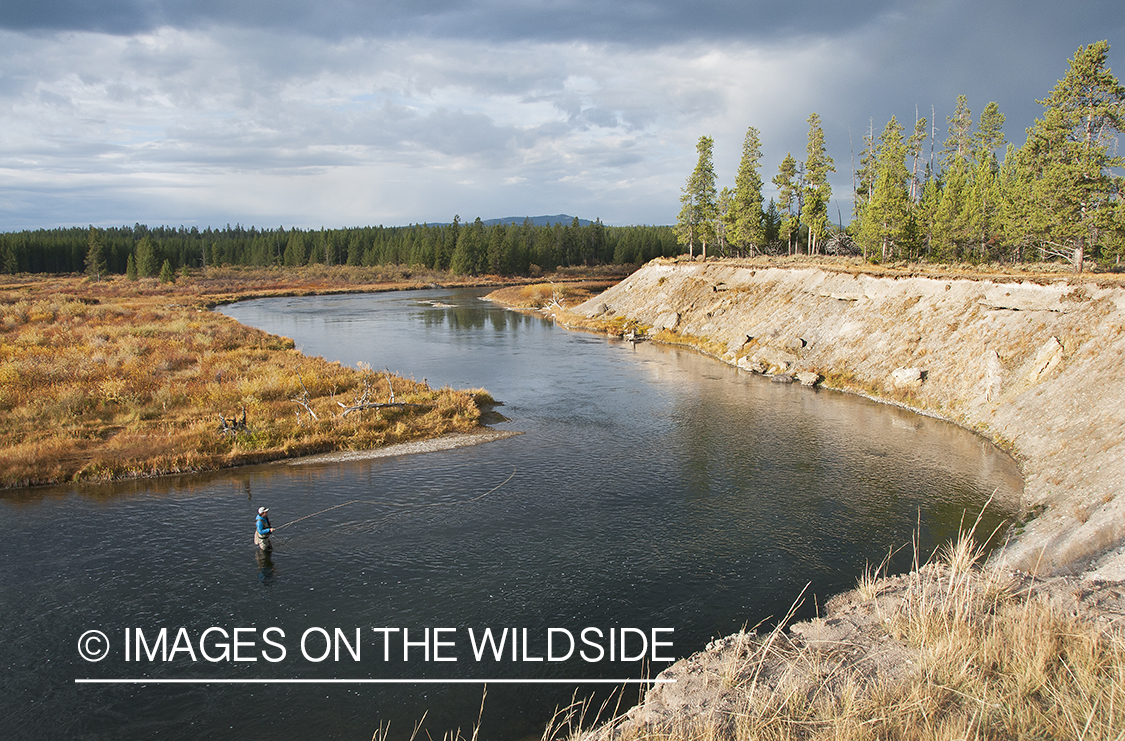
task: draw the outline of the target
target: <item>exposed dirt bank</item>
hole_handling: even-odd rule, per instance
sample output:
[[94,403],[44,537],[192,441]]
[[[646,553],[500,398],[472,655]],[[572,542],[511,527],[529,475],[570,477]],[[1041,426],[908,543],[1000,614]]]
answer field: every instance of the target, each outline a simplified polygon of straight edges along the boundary
[[722,262],[655,261],[604,293],[572,308],[550,310],[563,325],[692,346],[749,372],[853,392],[954,421],[987,437],[1017,456],[1025,479],[1024,504],[1030,521],[984,571],[973,568],[963,549],[903,576],[863,580],[859,589],[832,599],[823,617],[764,635],[740,634],[719,640],[661,673],[676,683],[656,686],[630,713],[583,736],[588,739],[1039,737],[1092,736],[1121,727],[1125,680],[1125,499],[1120,496],[1125,474],[1125,290],[1117,279],[1049,276],[872,275],[861,269]]
[[[740,368],[851,391],[948,419],[987,436],[1017,457],[1025,478],[1024,506],[1034,517],[1002,555],[1006,567],[1037,573],[1079,571],[1120,545],[1125,537],[1125,498],[1120,496],[1125,474],[1125,384],[1120,383],[1125,361],[1125,288],[1086,279],[1009,280],[876,276],[810,267],[781,268],[730,263],[654,261],[609,290],[558,316],[561,322],[609,327],[612,332],[634,327],[663,341],[690,344]],[[1120,560],[1098,566],[1118,568]]]

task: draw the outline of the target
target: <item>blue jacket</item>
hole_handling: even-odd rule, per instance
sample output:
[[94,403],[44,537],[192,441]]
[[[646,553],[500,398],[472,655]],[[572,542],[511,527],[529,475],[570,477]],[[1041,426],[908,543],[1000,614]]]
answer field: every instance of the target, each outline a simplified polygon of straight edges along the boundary
[[262,515],[258,515],[256,519],[256,527],[258,534],[264,537],[269,535],[272,531],[269,523],[268,516]]

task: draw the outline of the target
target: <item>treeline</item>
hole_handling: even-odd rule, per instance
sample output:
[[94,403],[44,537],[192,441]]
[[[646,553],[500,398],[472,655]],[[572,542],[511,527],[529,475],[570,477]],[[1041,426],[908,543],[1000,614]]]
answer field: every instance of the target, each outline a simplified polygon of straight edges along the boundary
[[670,226],[610,227],[599,221],[583,226],[577,218],[567,225],[535,226],[530,223],[485,225],[479,220],[463,224],[457,216],[451,224],[309,230],[244,228],[239,226],[211,229],[160,227],[70,228],[0,233],[0,270],[6,273],[116,273],[152,277],[189,267],[228,265],[265,266],[298,266],[311,264],[368,266],[411,265],[463,274],[526,274],[561,266],[642,263],[659,256],[673,256],[683,252]]
[[806,159],[801,163],[788,153],[772,180],[779,197],[763,207],[759,131],[749,127],[734,188],[717,191],[711,157],[712,139],[700,137],[698,163],[683,188],[676,234],[689,251],[713,245],[721,254],[790,253],[854,253],[876,262],[901,259],[958,262],[1068,260],[1078,272],[1089,259],[1118,266],[1125,251],[1125,179],[1119,174],[1125,160],[1117,156],[1118,134],[1125,129],[1125,89],[1106,66],[1109,44],[1105,41],[1078,48],[1064,77],[1041,102],[1045,111],[1029,130],[1022,147],[1006,141],[1002,130],[1005,118],[995,101],[987,104],[975,122],[964,95],[959,97],[940,151],[934,122],[918,115],[909,135],[893,116],[877,139],[873,125],[865,137],[858,167],[853,168],[853,220],[845,230],[829,223],[831,193],[826,174],[836,171],[834,161],[827,155],[819,116],[810,115]]

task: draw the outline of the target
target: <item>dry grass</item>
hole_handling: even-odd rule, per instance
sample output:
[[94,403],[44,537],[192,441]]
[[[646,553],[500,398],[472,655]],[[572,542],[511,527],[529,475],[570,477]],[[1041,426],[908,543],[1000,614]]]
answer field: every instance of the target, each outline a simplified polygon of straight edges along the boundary
[[587,331],[617,337],[622,337],[631,333],[637,336],[646,336],[650,327],[623,316],[608,318],[590,318],[569,310],[607,289],[612,284],[600,281],[583,281],[574,283],[564,283],[552,282],[502,288],[490,293],[486,298],[497,303],[516,309],[541,311],[552,317],[560,325],[569,329]]
[[551,282],[501,288],[487,295],[490,300],[518,309],[543,309],[547,308],[562,309],[575,306],[600,293],[617,281],[599,281],[569,282],[565,283]]
[[691,347],[704,354],[719,358],[728,351],[726,345],[704,336],[700,336],[679,332],[673,329],[664,329],[653,335],[653,339],[664,344],[686,346]]
[[[1027,281],[1045,283],[1060,281],[1074,282],[1079,281],[1094,283],[1100,286],[1125,286],[1125,272],[1099,272],[1090,269],[1080,274],[1075,274],[1067,264],[1049,262],[1031,263],[989,263],[985,264],[912,262],[902,261],[874,264],[857,257],[813,256],[797,255],[793,256],[763,256],[751,258],[708,258],[709,262],[721,261],[726,264],[746,266],[757,269],[780,268],[814,268],[858,275],[897,277],[926,277],[940,279],[990,280],[997,282]],[[667,263],[688,261],[687,255],[676,258],[656,258]]]
[[[133,283],[121,278],[92,283],[80,278],[17,278],[0,285],[0,487],[24,486],[79,480],[101,480],[203,470],[335,450],[367,448],[471,429],[478,424],[479,410],[471,393],[431,388],[419,382],[302,356],[290,340],[251,329],[208,309],[216,303],[252,296],[414,286],[400,281],[378,284],[359,281],[375,277],[350,268],[307,271],[221,270],[168,287],[151,280]],[[419,406],[364,411],[341,417],[341,405],[354,403],[370,383],[368,402],[388,402],[392,383],[396,401]],[[247,426],[220,433],[220,417],[241,419],[245,410]],[[307,408],[292,399],[306,399]]]
[[[844,739],[863,741],[883,739],[1125,739],[1125,638],[1119,628],[1090,616],[1072,614],[1032,589],[1013,590],[1011,581],[995,571],[980,571],[976,563],[982,553],[967,533],[944,552],[940,561],[913,571],[903,597],[883,618],[884,636],[875,641],[891,641],[915,651],[916,663],[904,676],[890,680],[859,671],[848,657],[792,641],[781,626],[765,636],[752,637],[753,647],[742,655],[734,712],[703,712],[657,727],[620,720],[591,732],[547,733],[548,738],[704,741],[766,739]],[[857,599],[873,602],[884,589],[880,579],[870,572]]]

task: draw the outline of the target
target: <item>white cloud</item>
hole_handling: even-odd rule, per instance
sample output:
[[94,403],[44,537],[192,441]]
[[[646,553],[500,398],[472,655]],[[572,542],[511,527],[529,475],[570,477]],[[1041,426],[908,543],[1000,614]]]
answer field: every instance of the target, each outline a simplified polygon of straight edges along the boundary
[[[454,213],[582,212],[613,222],[670,221],[681,179],[691,167],[696,136],[708,132],[738,142],[757,108],[775,114],[796,108],[788,98],[826,51],[821,47],[766,52],[735,44],[701,49],[693,44],[638,50],[610,45],[446,42],[436,46],[425,39],[328,41],[258,32],[161,30],[130,37],[78,32],[35,39],[4,33],[5,67],[20,54],[26,71],[19,84],[2,90],[0,162],[7,169],[4,191],[21,194],[19,210],[3,213],[3,227],[16,228],[58,223],[117,223],[171,218],[174,223],[211,223],[236,217],[244,223],[324,224],[448,219]],[[105,210],[97,210],[97,191],[105,194]]]
[[[615,223],[668,223],[676,217],[679,189],[693,165],[699,135],[713,136],[719,185],[732,183],[747,125],[761,129],[764,180],[768,183],[786,150],[803,159],[809,112],[820,112],[838,172],[833,184],[839,196],[849,187],[848,132],[857,145],[871,118],[878,131],[893,112],[903,120],[936,104],[940,127],[958,92],[967,92],[975,111],[994,98],[1008,115],[1010,137],[1032,121],[1035,102],[1062,72],[1082,22],[1055,39],[1051,19],[1025,12],[1014,25],[1034,48],[997,44],[997,30],[1013,23],[1004,13],[955,2],[913,5],[905,0],[894,11],[851,22],[840,35],[785,35],[768,42],[728,33],[640,44],[535,39],[479,40],[473,35],[364,36],[342,32],[318,36],[272,27],[205,24],[147,28],[130,36],[83,32],[0,33],[0,229],[93,223],[328,225],[382,223],[565,212]],[[670,5],[663,11],[669,24],[682,15]],[[1049,63],[1043,60],[1047,38],[1054,46]]]

